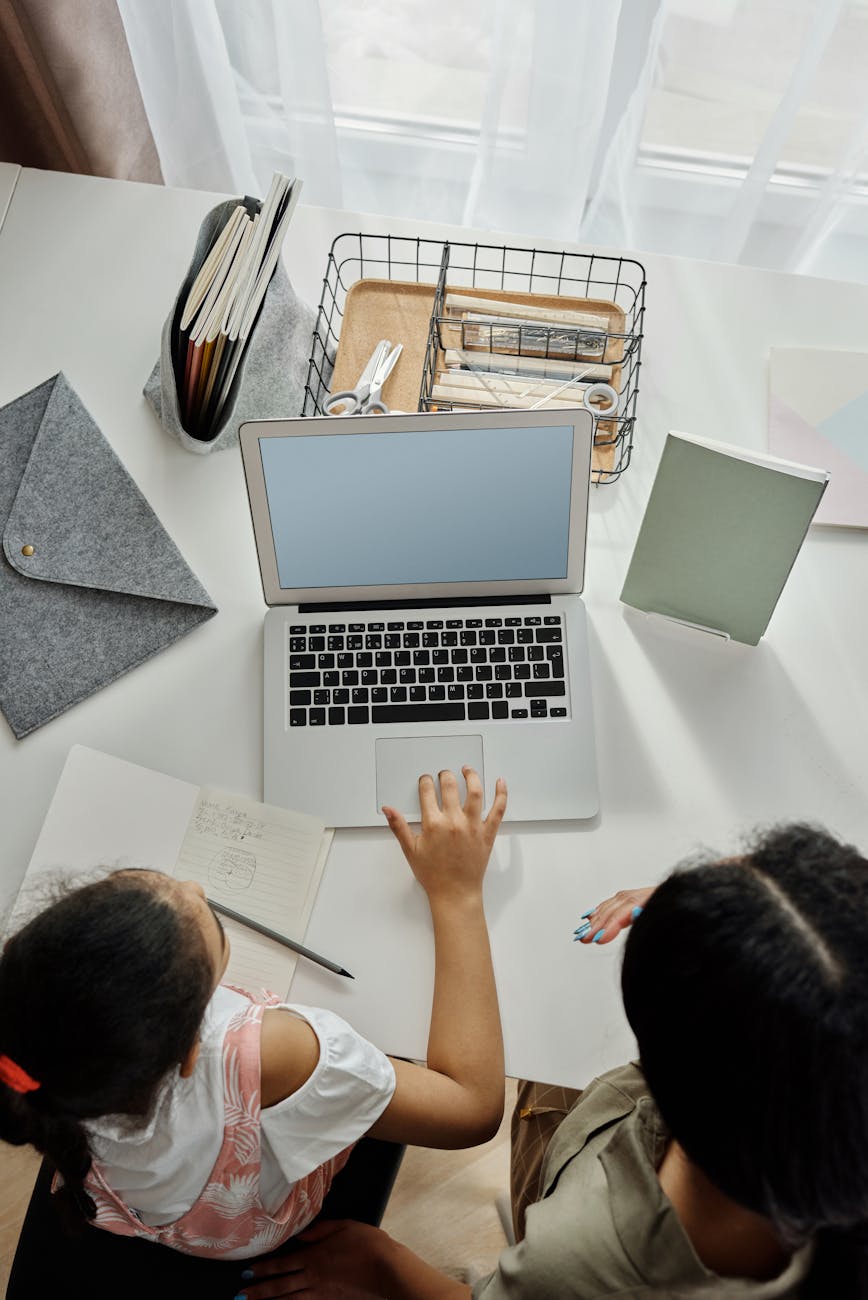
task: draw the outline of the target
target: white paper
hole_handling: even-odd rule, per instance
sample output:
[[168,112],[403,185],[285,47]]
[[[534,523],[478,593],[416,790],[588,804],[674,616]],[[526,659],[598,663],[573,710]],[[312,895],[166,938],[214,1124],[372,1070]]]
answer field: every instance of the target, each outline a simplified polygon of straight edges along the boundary
[[[82,746],[71,747],[13,909],[3,928],[11,934],[52,900],[51,884],[75,886],[121,868],[151,868],[184,879],[198,879],[212,898],[303,943],[333,834],[314,819],[196,785]],[[263,986],[286,997],[297,959],[293,952],[245,927],[221,917],[232,947],[225,979],[256,992]],[[343,964],[336,954],[324,951],[324,956]]]
[[12,933],[51,900],[44,887],[50,882],[83,882],[122,868],[147,868],[171,873],[199,791],[196,785],[77,744],[70,749],[19,892],[5,928]]
[[813,518],[812,524],[868,528],[868,439],[865,426],[868,419],[868,353],[804,348],[771,348],[770,352],[768,434],[769,446],[774,453],[823,466],[830,474],[830,482]]
[[[211,788],[202,788],[196,801],[173,872],[176,878],[195,880],[203,886],[208,897],[290,938],[303,942],[333,834],[316,819]],[[221,915],[232,949],[225,979],[252,990],[264,986],[284,996],[290,984],[298,957],[289,949]]]

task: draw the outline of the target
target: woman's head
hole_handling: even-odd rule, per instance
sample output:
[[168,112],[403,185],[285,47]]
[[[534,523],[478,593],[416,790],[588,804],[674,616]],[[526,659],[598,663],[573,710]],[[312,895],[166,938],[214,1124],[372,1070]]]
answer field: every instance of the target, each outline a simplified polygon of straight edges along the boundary
[[73,891],[35,917],[8,941],[0,959],[0,1053],[40,1086],[23,1091],[0,1082],[0,1137],[15,1143],[30,1142],[51,1157],[68,1179],[80,1182],[91,1161],[81,1121],[111,1113],[146,1115],[161,1082],[172,1068],[192,1069],[202,1016],[227,960],[223,932],[198,885],[178,882],[158,872],[122,871]]
[[649,1087],[672,1134],[703,1173],[737,1202],[772,1218],[794,1240],[827,1226],[848,1227],[868,1218],[868,863],[855,849],[810,826],[794,825],[767,832],[744,856],[673,873],[655,892],[629,935],[622,974],[624,1001]]

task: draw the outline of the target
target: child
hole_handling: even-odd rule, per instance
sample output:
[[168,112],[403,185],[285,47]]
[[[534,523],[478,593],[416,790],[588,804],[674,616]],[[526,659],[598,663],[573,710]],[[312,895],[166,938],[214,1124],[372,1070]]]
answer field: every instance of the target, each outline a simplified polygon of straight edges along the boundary
[[432,776],[420,778],[421,834],[414,834],[398,811],[382,810],[430,904],[435,942],[435,983],[426,1068],[386,1057],[333,1013],[246,994],[219,984],[229,958],[227,937],[199,886],[150,871],[124,870],[70,893],[11,937],[0,960],[0,1139],[32,1144],[56,1165],[62,1180],[57,1196],[103,1229],[160,1243],[189,1254],[242,1260],[272,1249],[309,1224],[356,1140],[365,1133],[400,1143],[458,1148],[488,1139],[500,1123],[503,1101],[503,1065],[500,1026],[482,899],[483,873],[506,805],[506,785],[500,780],[487,818],[479,775],[465,768],[467,796],[462,808],[454,774],[440,773],[441,810]]
[[[620,894],[588,912],[584,943],[602,943],[630,925],[621,979],[625,1010],[638,1043],[639,1061],[609,1072],[567,1101],[559,1128],[546,1133],[555,1089],[531,1107],[521,1092],[513,1124],[513,1174],[523,1176],[534,1153],[522,1140],[523,1129],[549,1139],[527,1212],[517,1203],[517,1245],[503,1252],[495,1272],[471,1288],[444,1276],[377,1228],[356,1223],[318,1223],[280,1257],[255,1263],[242,1292],[250,1300],[299,1295],[337,1295],[346,1282],[394,1300],[599,1300],[603,1297],[770,1300],[862,1300],[868,1292],[868,864],[855,849],[810,826],[792,825],[769,832],[744,855],[673,873],[654,891]],[[576,1032],[581,1030],[581,998],[578,994]]]

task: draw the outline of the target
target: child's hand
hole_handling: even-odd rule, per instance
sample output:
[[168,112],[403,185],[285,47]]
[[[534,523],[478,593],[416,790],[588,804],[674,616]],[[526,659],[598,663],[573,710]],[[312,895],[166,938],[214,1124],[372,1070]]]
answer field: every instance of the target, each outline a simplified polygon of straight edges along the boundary
[[450,770],[439,773],[442,809],[438,805],[434,777],[426,774],[419,778],[419,795],[421,810],[421,834],[414,834],[403,816],[393,808],[384,806],[383,812],[415,875],[430,899],[474,895],[480,893],[484,873],[495,837],[506,808],[507,794],[505,782],[498,777],[494,801],[487,817],[483,818],[483,790],[481,780],[474,769],[462,768],[468,795],[462,809],[456,776]]
[[575,939],[585,943],[608,943],[624,929],[628,927],[641,912],[653,892],[653,888],[620,891],[594,908],[583,914],[580,925],[575,932]]

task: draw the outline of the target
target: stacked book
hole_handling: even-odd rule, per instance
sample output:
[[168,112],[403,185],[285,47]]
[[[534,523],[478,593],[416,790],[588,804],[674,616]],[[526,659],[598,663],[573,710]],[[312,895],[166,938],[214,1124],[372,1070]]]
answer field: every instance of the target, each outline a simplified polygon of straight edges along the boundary
[[179,408],[185,430],[198,438],[208,439],[216,427],[257,320],[268,285],[275,270],[281,247],[301,190],[301,181],[275,172],[266,200],[260,204],[253,199],[238,203],[213,242],[192,285],[182,311],[175,354],[177,367]]

